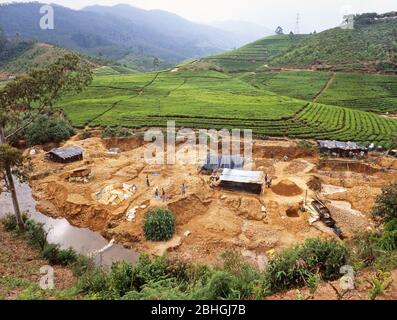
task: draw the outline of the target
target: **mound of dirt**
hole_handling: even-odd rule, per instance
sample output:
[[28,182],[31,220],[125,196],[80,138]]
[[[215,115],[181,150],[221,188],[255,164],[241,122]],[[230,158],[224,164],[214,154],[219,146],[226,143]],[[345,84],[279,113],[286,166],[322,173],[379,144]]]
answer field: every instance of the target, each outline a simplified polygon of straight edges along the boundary
[[272,191],[277,194],[282,196],[286,196],[290,197],[295,196],[302,194],[303,191],[293,182],[289,180],[282,180],[281,182],[276,185],[272,187]]
[[316,176],[313,176],[310,180],[307,185],[308,185],[310,189],[314,191],[319,192],[322,190],[322,182],[320,178]]

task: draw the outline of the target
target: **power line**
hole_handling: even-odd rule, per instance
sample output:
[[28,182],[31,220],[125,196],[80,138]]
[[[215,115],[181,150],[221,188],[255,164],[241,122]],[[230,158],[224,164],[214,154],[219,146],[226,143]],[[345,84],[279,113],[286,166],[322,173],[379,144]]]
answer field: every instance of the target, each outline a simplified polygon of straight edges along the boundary
[[300,34],[300,13],[297,13],[296,22],[295,30],[294,33],[296,34]]

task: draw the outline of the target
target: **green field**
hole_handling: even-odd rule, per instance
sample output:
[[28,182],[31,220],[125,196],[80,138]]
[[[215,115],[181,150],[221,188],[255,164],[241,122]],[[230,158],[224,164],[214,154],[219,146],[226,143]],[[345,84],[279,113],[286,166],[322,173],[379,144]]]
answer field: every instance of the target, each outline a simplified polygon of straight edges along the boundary
[[391,145],[392,133],[397,132],[397,121],[368,112],[338,106],[312,103],[312,98],[321,91],[331,74],[312,72],[290,72],[254,74],[250,73],[233,75],[212,71],[195,71],[121,74],[111,68],[102,69],[100,73],[108,75],[96,76],[90,87],[81,94],[67,96],[58,106],[63,108],[74,125],[81,128],[86,125],[95,126],[121,126],[135,128],[166,125],[167,120],[175,120],[178,126],[221,129],[226,128],[252,129],[255,134],[262,136],[284,136],[301,138],[350,140],[368,144],[373,142],[387,146]]
[[230,72],[253,71],[262,68],[274,58],[286,50],[292,45],[300,42],[305,36],[276,35],[264,38],[238,49],[229,52],[214,56],[205,59],[220,66],[226,71]]
[[254,86],[266,90],[282,95],[305,100],[311,101],[323,88],[333,73],[323,72],[299,71],[284,71],[282,72],[250,73],[243,75],[241,78]]
[[360,74],[337,73],[334,81],[330,87],[320,99],[320,103],[339,105],[362,110],[376,112],[397,112],[397,76]]

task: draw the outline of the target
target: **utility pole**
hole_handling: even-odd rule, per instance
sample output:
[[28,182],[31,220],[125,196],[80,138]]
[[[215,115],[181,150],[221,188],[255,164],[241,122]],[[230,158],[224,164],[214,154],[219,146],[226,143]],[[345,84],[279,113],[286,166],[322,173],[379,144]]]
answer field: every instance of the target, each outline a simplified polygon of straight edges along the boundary
[[299,12],[297,13],[296,24],[294,33],[297,35],[300,34],[300,14]]

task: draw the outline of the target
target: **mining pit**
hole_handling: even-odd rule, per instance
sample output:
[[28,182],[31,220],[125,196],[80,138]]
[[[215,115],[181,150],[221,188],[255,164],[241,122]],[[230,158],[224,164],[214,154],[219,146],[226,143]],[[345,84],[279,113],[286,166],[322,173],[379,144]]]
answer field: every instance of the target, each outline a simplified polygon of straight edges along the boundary
[[[30,181],[34,198],[37,202],[37,209],[44,214],[56,218],[65,218],[73,225],[99,232],[109,240],[113,239],[127,248],[155,255],[167,254],[170,258],[213,265],[219,261],[221,253],[228,250],[238,251],[259,266],[275,252],[313,237],[339,238],[319,222],[309,224],[310,214],[300,210],[304,201],[319,198],[328,206],[338,226],[347,237],[375,227],[370,217],[370,211],[381,188],[397,180],[397,172],[387,159],[363,162],[326,162],[311,150],[299,149],[297,141],[255,140],[253,144],[253,170],[262,171],[273,179],[271,188],[264,188],[261,195],[225,190],[211,186],[210,176],[200,174],[198,165],[177,164],[173,165],[146,164],[144,157],[146,145],[137,138],[103,140],[99,136],[81,140],[76,136],[62,146],[81,146],[84,150],[84,160],[69,164],[54,163],[45,159],[45,151],[37,146],[35,154],[31,156],[35,169]],[[143,226],[146,213],[158,207],[167,207],[175,213],[177,226],[174,238],[168,242],[149,242],[144,239]],[[155,189],[165,190],[166,201],[155,197]],[[182,147],[178,152],[181,158],[190,156]],[[180,186],[186,184],[186,193],[182,194]],[[119,153],[108,152],[112,148],[119,148]],[[146,185],[149,177],[150,186]]]

